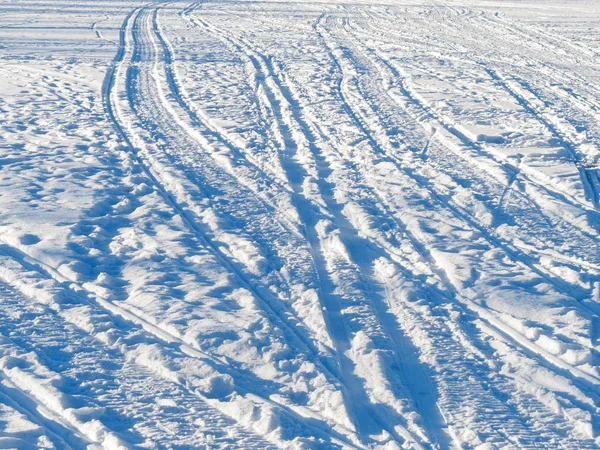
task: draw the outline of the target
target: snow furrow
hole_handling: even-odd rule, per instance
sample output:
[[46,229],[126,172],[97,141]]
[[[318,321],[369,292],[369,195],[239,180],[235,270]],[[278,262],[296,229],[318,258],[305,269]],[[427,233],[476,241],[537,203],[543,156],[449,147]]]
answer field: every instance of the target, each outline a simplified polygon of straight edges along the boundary
[[[344,353],[350,350],[353,345],[347,331],[356,336],[356,330],[366,331],[374,327],[376,340],[379,324],[370,325],[376,312],[371,311],[370,299],[361,299],[348,285],[362,284],[357,273],[351,274],[357,270],[346,263],[333,251],[329,242],[339,234],[339,230],[330,220],[340,220],[340,216],[332,211],[340,207],[327,205],[328,210],[324,214],[317,212],[322,209],[322,204],[332,202],[322,199],[328,197],[321,192],[314,205],[304,194],[304,187],[311,167],[315,167],[315,158],[321,159],[321,166],[325,163],[318,153],[313,133],[305,122],[294,113],[300,109],[281,85],[267,59],[262,56],[246,42],[242,42],[227,34],[226,39],[243,52],[247,52],[261,80],[270,80],[263,85],[269,101],[269,108],[275,112],[278,123],[278,134],[282,147],[282,163],[295,190],[295,202],[303,221],[307,236],[313,248],[312,254],[320,274],[321,294],[324,298],[324,303],[330,317],[329,324],[344,320],[346,324],[334,332],[337,341],[338,357],[346,375],[346,387],[356,403],[355,408],[363,409],[368,407],[366,400],[362,399],[358,380],[353,380],[350,376],[354,362],[346,361]],[[308,169],[298,165],[294,160],[307,158],[299,155],[301,148],[310,148],[312,161]],[[345,297],[356,304],[354,313],[340,311],[336,303],[343,302]],[[290,126],[299,127],[302,138],[301,143],[297,142],[298,138],[289,130]],[[381,422],[386,422],[375,410],[371,414]],[[335,275],[340,272],[349,274],[341,280]],[[203,26],[217,32],[214,27],[202,21]],[[321,167],[316,174],[326,172],[330,169]],[[361,411],[362,421],[368,420]],[[362,424],[359,428],[371,425]],[[343,280],[343,285],[338,284]]]
[[[197,222],[189,218],[189,214],[186,214],[186,211],[181,209],[178,205],[177,201],[171,199],[170,203],[177,209],[184,219],[187,219],[187,224],[192,232],[194,232],[202,242],[204,242],[207,248],[212,248],[215,255],[224,265],[224,267],[228,268],[233,273],[240,277],[240,281],[242,285],[244,285],[259,298],[264,298],[265,294],[263,290],[259,295],[256,290],[246,278],[231,264],[227,262],[223,258],[223,257],[217,248],[216,248],[206,240],[205,235],[201,233],[198,229]],[[298,336],[296,331],[288,326],[284,326],[284,329],[286,329],[294,336]],[[134,61],[141,57],[142,55],[132,54],[132,58]],[[189,186],[185,191],[189,192],[194,190],[193,186]],[[283,322],[279,321],[280,325],[289,319],[283,319]],[[158,188],[167,192],[167,188],[163,187],[162,188]],[[297,342],[304,342],[301,337],[298,337],[299,341]],[[276,314],[275,310],[271,310]],[[136,16],[136,21],[139,20]],[[189,205],[191,203],[185,202]],[[338,417],[339,420],[343,418]],[[142,17],[139,14],[138,17]],[[128,313],[132,313],[129,310]],[[317,358],[320,358],[317,354]],[[309,350],[311,349],[307,348]]]
[[[180,175],[170,167],[165,165],[169,162],[152,160],[156,156],[145,150],[145,156],[149,156],[150,164],[156,164],[156,172],[161,178],[165,179],[165,172],[169,171],[173,174],[166,179],[162,189],[170,195],[170,189],[176,189],[172,202],[188,222],[188,225],[213,252],[223,265],[238,276],[242,284],[253,292],[259,298],[266,302],[275,314],[282,318],[282,323],[288,322],[289,318],[283,318],[280,306],[273,302],[272,295],[265,288],[253,286],[252,282],[249,277],[237,268],[237,263],[228,261],[230,257],[238,259],[234,248],[230,250],[230,256],[223,254],[218,245],[211,240],[210,235],[214,233],[219,241],[223,241],[227,236],[218,236],[223,231],[216,227],[225,225],[218,218],[212,219],[216,211],[212,211],[208,214],[193,197],[208,198],[202,193],[198,192],[199,188],[187,180],[184,175]],[[296,335],[299,322],[292,326],[286,326],[292,335]],[[257,264],[256,259],[257,255],[248,256],[248,263]],[[298,334],[298,339],[311,348],[311,343]],[[191,209],[189,213],[181,208],[181,203]],[[208,227],[200,225],[211,220],[217,223],[208,223]],[[273,226],[279,226],[278,222],[272,222]],[[254,272],[251,265],[248,272]],[[241,263],[247,263],[242,258]],[[207,227],[211,230],[204,231]],[[242,252],[241,257],[246,257]],[[229,240],[223,243],[229,244]],[[241,252],[245,250],[241,247]]]
[[[542,349],[534,345],[536,352],[554,364],[560,369],[569,368],[578,376],[589,382],[596,383],[599,381],[597,377],[589,377],[585,374],[580,372],[578,369],[572,368],[568,365],[564,366],[562,362],[555,360],[553,356],[549,354]],[[511,249],[504,247],[510,256],[514,257],[517,264],[523,264],[530,268],[533,272],[541,275],[546,278],[545,274],[541,273],[537,268],[529,264]],[[485,238],[490,239],[489,233],[484,229],[465,217],[461,214],[458,215],[461,220],[466,219],[469,224],[476,226]],[[416,247],[422,249],[420,253],[430,254],[430,252],[426,247],[419,243],[417,239],[413,238]],[[531,349],[530,344],[524,339],[519,337],[517,342],[521,342],[526,348]],[[568,290],[555,283],[559,290],[569,295]],[[498,247],[499,242],[493,238],[489,241],[492,245]],[[437,265],[431,256],[425,256],[426,259],[430,259],[433,266]],[[473,304],[467,300],[463,299],[471,308],[478,308]],[[448,279],[447,275],[443,274],[439,277],[443,280]],[[379,146],[375,139],[371,139],[375,146]],[[362,127],[365,133],[370,133],[363,125]],[[487,320],[495,320],[489,315],[487,315]],[[496,321],[496,326],[502,327],[499,322]],[[597,314],[592,309],[591,314]],[[435,269],[433,269],[434,272],[441,273]],[[356,118],[360,123],[361,119]],[[401,227],[406,229],[406,225]],[[452,292],[456,288],[451,288]],[[354,112],[350,113],[354,116]],[[337,66],[341,68],[342,65]],[[352,96],[350,94],[347,98]]]
[[[83,298],[81,292],[63,291],[59,284],[54,287],[56,304],[38,300],[37,303],[2,287],[2,310],[3,320],[12,339],[27,347],[25,355],[37,354],[36,359],[54,367],[54,371],[59,370],[67,377],[76,380],[80,378],[88,381],[69,396],[72,400],[50,397],[41,399],[41,403],[48,402],[52,407],[59,402],[63,405],[53,413],[60,415],[67,413],[68,420],[79,417],[104,417],[111,425],[120,427],[119,422],[129,423],[136,432],[126,435],[125,442],[133,443],[141,437],[154,441],[161,432],[144,423],[149,417],[140,414],[148,400],[148,395],[141,387],[146,385],[152,390],[157,406],[153,414],[160,414],[160,400],[170,406],[173,401],[168,399],[175,397],[180,408],[184,405],[190,415],[180,414],[178,423],[173,425],[178,431],[181,442],[195,438],[197,431],[194,425],[200,411],[204,411],[202,415],[206,434],[217,436],[227,421],[209,406],[199,393],[200,387],[187,384],[184,378],[174,380],[166,373],[165,381],[161,386],[152,372],[144,367],[144,362],[137,356],[144,349],[136,344],[143,326],[124,328],[119,318],[129,319],[126,314],[102,301],[82,301],[72,304],[71,300]],[[85,390],[107,400],[101,408],[88,405],[70,406],[78,404],[77,398],[83,397]],[[32,295],[36,294],[36,279],[41,275],[31,271],[26,275],[30,280],[20,288]],[[9,282],[24,269],[4,260],[4,267],[12,267],[12,275],[2,274]],[[83,428],[82,434],[99,433],[98,419],[93,419],[88,426]],[[47,368],[9,360],[8,364],[14,367],[32,367],[38,371],[49,372]],[[43,331],[45,341],[30,344],[31,336]],[[18,306],[19,316],[8,316],[13,306]],[[118,440],[112,436],[113,444],[105,440],[104,446],[118,445]],[[66,339],[72,346],[63,350],[62,343]],[[33,390],[32,395],[45,395],[43,390]],[[106,361],[105,367],[101,369],[96,365],[98,361]],[[150,344],[157,339],[152,337],[143,340]],[[68,382],[62,381],[57,386],[68,386]],[[242,447],[251,445],[252,437]],[[258,441],[257,445],[263,447],[266,443]],[[208,419],[212,416],[214,422],[209,425]],[[145,331],[151,335],[155,334],[151,329]],[[164,337],[158,336],[158,342],[164,341]],[[111,409],[111,414],[106,414],[105,408]],[[18,357],[20,353],[13,353],[12,358]],[[179,355],[179,359],[184,359],[184,352]],[[116,411],[122,418],[115,417]],[[22,376],[23,383],[28,380]]]
[[[485,206],[475,209],[475,214],[465,209],[465,207],[452,201],[443,200],[438,188],[434,183],[427,187],[434,193],[436,199],[449,208],[459,217],[463,219],[476,228],[488,238],[493,245],[502,247],[514,258],[527,264],[530,269],[550,280],[563,292],[571,296],[572,288],[563,286],[564,281],[558,278],[555,282],[556,275],[547,270],[543,270],[539,265],[533,263],[530,256],[531,252],[538,252],[544,257],[551,256],[540,249],[529,246],[524,246],[520,240],[506,241],[505,237],[497,235],[490,226],[495,220],[487,221],[481,211],[485,211]],[[408,159],[405,154],[401,161],[394,156],[395,151],[388,141],[382,147],[382,151],[389,155],[401,165],[409,163],[418,167],[416,170],[411,168],[412,172],[418,173],[422,170],[423,163],[415,158]],[[509,181],[509,185],[504,188],[500,197],[499,204],[495,209],[499,210],[511,186],[517,179],[519,173],[515,172]],[[579,266],[581,261],[569,258],[565,262]],[[439,176],[435,169],[428,167],[426,170]],[[553,252],[551,258],[563,259],[559,255]],[[596,270],[596,265],[589,265],[590,269]],[[477,204],[480,200],[472,199],[470,201]],[[548,223],[549,227],[553,227],[552,223]],[[593,241],[593,233],[589,238]],[[490,216],[489,208],[486,215]],[[416,182],[422,183],[422,178]],[[585,231],[591,230],[586,226]],[[480,223],[483,215],[484,221]],[[373,117],[377,114],[372,112]],[[429,140],[426,145],[430,144]]]

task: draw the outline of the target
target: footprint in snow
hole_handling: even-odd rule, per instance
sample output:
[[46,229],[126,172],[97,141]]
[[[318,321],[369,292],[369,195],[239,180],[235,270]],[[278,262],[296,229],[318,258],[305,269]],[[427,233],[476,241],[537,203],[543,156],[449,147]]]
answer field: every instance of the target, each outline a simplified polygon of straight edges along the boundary
[[31,234],[25,234],[19,238],[21,244],[26,245],[34,245],[40,242],[41,240],[38,236]]

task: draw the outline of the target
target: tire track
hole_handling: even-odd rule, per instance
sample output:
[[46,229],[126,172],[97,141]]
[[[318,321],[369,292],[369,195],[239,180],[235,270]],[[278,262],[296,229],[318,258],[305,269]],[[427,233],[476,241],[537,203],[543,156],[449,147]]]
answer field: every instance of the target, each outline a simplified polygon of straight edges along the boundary
[[[179,213],[186,225],[207,248],[211,249],[218,261],[238,278],[241,285],[253,293],[256,297],[265,301],[264,296],[260,294],[256,290],[242,273],[224,258],[217,248],[205,237],[205,233],[197,226],[193,216],[187,210],[180,207],[176,199],[154,174],[154,169],[143,161],[142,157],[136,154],[137,161],[159,192],[171,207]],[[138,9],[132,12],[127,18],[121,31],[121,47],[115,59],[115,65],[108,73],[105,84],[104,99],[110,101],[105,108],[117,128],[119,133],[130,149],[135,151],[136,147],[121,124],[112,103],[117,101],[117,94],[113,94],[112,90],[115,83],[116,73],[123,63],[125,52],[125,44],[127,40],[127,30],[131,28],[131,18],[135,12],[137,21],[142,10]],[[302,342],[301,346],[306,345],[306,341],[299,337],[294,329],[289,326],[283,326],[283,329],[287,329],[295,338],[296,343]],[[132,317],[132,313],[128,311],[119,311],[130,320],[145,322],[145,320],[136,317]],[[140,59],[136,49],[130,56],[134,62]],[[319,352],[309,345],[307,349],[319,358]],[[273,309],[265,305],[277,318],[281,316]],[[156,331],[154,333],[164,338],[164,330]],[[194,355],[197,350],[191,348],[188,352]],[[176,338],[172,336],[167,336],[167,341]],[[147,323],[145,327],[152,328]]]
[[[522,345],[524,344],[525,348],[526,347],[530,345],[525,341],[519,337],[517,337],[517,342]],[[510,338],[514,339],[515,337],[514,333],[512,333],[512,330],[507,333],[504,333],[505,338]],[[554,360],[554,363],[559,367],[564,367],[564,363]],[[544,352],[544,358],[546,359],[548,358],[552,360],[551,356]],[[537,357],[538,352],[541,349],[538,348],[534,349],[534,353]],[[498,326],[499,324],[496,320],[494,326]],[[501,330],[503,327],[506,331],[506,327],[504,327],[500,325]],[[584,374],[580,374],[578,375],[582,375]],[[531,348],[528,349],[531,350]],[[522,342],[519,341],[524,341]]]
[[[496,321],[495,326],[500,326],[502,328],[507,328],[505,327],[504,327]],[[418,244],[416,243],[416,239],[413,239],[413,241],[417,247],[418,249]],[[399,224],[401,227],[403,226],[400,224]],[[558,363],[561,365],[562,365],[562,363]],[[546,354],[546,356],[550,356],[548,355]],[[404,228],[406,229],[406,227],[403,227]],[[442,278],[443,280],[443,275]],[[514,334],[513,335],[514,337]]]
[[[14,344],[28,353],[35,353],[50,370],[68,378],[59,385],[75,392],[65,392],[76,400],[87,394],[90,399],[103,397],[102,408],[108,409],[109,415],[98,411],[103,418],[120,428],[127,441],[122,445],[131,445],[143,437],[132,431],[125,431],[120,424],[127,424],[155,443],[160,430],[155,427],[170,425],[161,416],[161,411],[148,409],[148,398],[159,400],[176,396],[178,404],[182,409],[174,425],[178,431],[177,441],[198,444],[203,440],[194,440],[197,430],[196,419],[201,416],[204,421],[204,430],[221,440],[228,437],[219,430],[238,426],[234,422],[216,409],[191,385],[187,385],[185,381],[162,376],[136,363],[132,357],[142,334],[147,333],[143,342],[151,344],[167,340],[129,318],[116,307],[106,306],[106,301],[96,298],[75,283],[60,280],[58,275],[53,276],[50,268],[30,257],[13,252],[1,252],[12,253],[11,259],[19,264],[18,270],[29,269],[38,276],[55,284],[52,290],[63,298],[64,302],[45,306],[8,290],[4,284],[0,283],[0,294],[3,300],[0,310],[0,317]],[[269,446],[266,442],[242,429],[237,429],[242,448]],[[91,317],[91,330],[79,316],[81,308],[87,308]],[[73,382],[78,376],[88,381],[82,385]],[[21,311],[18,317],[10,317],[11,311]],[[93,399],[83,410],[95,407]],[[60,435],[78,437],[77,433],[64,433]],[[172,339],[167,342],[169,348],[173,347]],[[65,341],[69,343],[68,349],[63,349]],[[66,321],[74,315],[74,323]],[[92,432],[93,422],[86,428]],[[76,445],[76,448],[84,448],[88,445]],[[4,260],[4,267],[12,266]]]
[[[506,328],[504,327],[501,325],[500,326],[497,322],[496,326],[498,327],[499,326],[501,328]],[[545,354],[545,355],[549,357],[549,355]],[[514,335],[514,334],[515,333],[511,334]],[[538,350],[540,349],[535,349]],[[563,363],[558,363],[561,364]],[[526,345],[528,345],[527,343]]]
[[[400,80],[395,86],[408,101],[409,105],[417,106],[420,110],[416,117],[424,115],[428,121],[434,121],[434,125],[425,125],[425,130],[434,127],[443,129],[447,134],[446,139],[449,149],[468,162],[478,163],[480,167],[502,183],[508,183],[508,179],[518,176],[537,186],[542,192],[546,192],[560,201],[568,203],[589,213],[595,214],[595,207],[582,202],[563,190],[549,185],[544,182],[544,173],[538,176],[534,168],[530,170],[531,174],[527,174],[510,163],[500,160],[483,146],[467,137],[450,122],[441,117],[432,109],[423,103],[404,83],[402,74],[395,68],[393,64],[383,56],[381,52],[372,49],[371,54],[379,58],[391,73],[395,80]],[[498,168],[506,172],[499,178]],[[579,226],[575,217],[572,221],[574,225]],[[447,21],[442,20],[441,24],[445,26]],[[581,231],[588,232],[583,227]],[[458,142],[449,142],[454,139]],[[464,54],[466,50],[458,53]],[[471,156],[467,159],[467,154]],[[405,102],[401,101],[400,105]]]
[[[235,381],[233,391],[243,398],[248,397],[259,405],[268,405],[278,410],[279,414],[286,415],[296,421],[303,421],[302,416],[291,407],[280,402],[269,399],[260,389],[257,381],[253,376],[246,374],[222,360],[190,345],[177,336],[137,315],[134,311],[126,309],[114,302],[86,289],[83,285],[74,280],[66,278],[45,263],[8,246],[2,245],[0,249],[0,255],[10,258],[15,261],[26,270],[37,273],[43,279],[56,283],[56,288],[65,291],[67,296],[77,304],[90,306],[108,314],[117,321],[124,321],[139,332],[147,333],[152,339],[145,338],[144,342],[158,342],[163,350],[170,352],[170,356],[176,359],[182,355],[193,358],[199,362],[205,364],[217,373],[231,375]],[[338,448],[339,444],[343,444],[341,448],[364,448],[351,443],[346,437],[327,427],[326,423],[316,423],[312,422],[304,424],[314,435],[330,441],[333,448]],[[219,402],[211,401],[196,388],[188,384],[184,378],[178,378],[175,382],[185,391],[231,419],[235,420]],[[117,327],[114,331],[121,332]]]
[[[212,33],[219,35],[240,52],[245,53],[252,62],[268,99],[269,107],[275,114],[282,154],[289,153],[282,163],[295,190],[295,203],[303,219],[305,231],[313,249],[312,253],[320,275],[321,293],[330,316],[329,324],[339,321],[346,322],[338,306],[342,299],[331,293],[335,290],[334,281],[330,279],[332,273],[349,271],[355,271],[352,267],[339,266],[336,270],[327,267],[337,263],[329,260],[323,255],[321,238],[316,228],[321,220],[339,222],[341,216],[333,212],[337,208],[331,206],[331,194],[322,195],[329,207],[326,213],[319,213],[321,206],[311,203],[302,192],[302,185],[308,174],[307,169],[296,164],[293,159],[301,146],[310,148],[312,158],[320,161],[317,165],[326,165],[316,146],[314,134],[307,123],[295,113],[299,107],[291,98],[291,94],[281,83],[270,66],[268,59],[263,56],[247,42],[240,40],[199,18],[193,19]],[[368,401],[361,392],[358,380],[348,379],[353,370],[343,354],[351,348],[348,326],[335,332],[338,350],[338,358],[345,368],[347,383],[351,386],[350,391],[361,409],[367,408],[382,423],[387,422],[382,416],[370,407]],[[299,145],[288,127],[294,125],[299,127],[306,142]],[[323,173],[330,169],[316,169],[321,173],[320,180],[324,177]],[[381,323],[375,312],[368,313],[376,318],[377,322]],[[371,322],[370,318],[362,319],[358,316],[356,320]],[[359,424],[359,428],[368,429],[369,425]],[[323,182],[317,181],[321,189],[331,189],[323,187]],[[341,225],[345,229],[350,228],[349,224]],[[393,427],[386,425],[393,434]],[[365,305],[365,308],[370,309],[372,305]],[[359,328],[372,328],[368,325]],[[357,329],[354,324],[350,329]],[[348,279],[344,282],[354,283]]]
[[[152,17],[153,31],[162,48],[164,70],[168,87],[170,91],[166,96],[173,98],[177,103],[188,115],[191,120],[189,125],[185,123],[175,115],[174,118],[199,145],[206,148],[217,148],[211,153],[217,163],[223,158],[223,153],[219,148],[225,147],[232,156],[228,160],[226,165],[221,167],[231,172],[259,197],[263,198],[264,203],[275,211],[288,210],[285,200],[280,198],[289,188],[271,175],[266,173],[252,156],[236,146],[223,130],[211,124],[210,119],[201,109],[197,108],[191,103],[183,85],[179,82],[176,67],[176,63],[171,45],[166,39],[160,28],[158,15],[161,8],[155,8]],[[294,222],[294,217],[289,218],[282,214],[282,220],[287,223],[289,229],[297,232],[297,226]]]
[[[512,79],[510,80],[499,74],[497,70],[471,56],[467,55],[468,59],[478,65],[520,105],[550,132],[550,133],[570,155],[573,163],[577,166],[584,189],[585,194],[589,199],[596,210],[598,209],[598,173],[591,173],[582,163],[580,153],[573,138],[574,133],[566,133],[571,135],[565,137],[565,132],[560,129],[560,118],[556,112],[551,112],[549,118],[547,113],[536,106],[519,91],[527,88],[522,86],[522,82]],[[496,16],[492,18],[480,13],[474,20],[492,28],[495,34],[499,28],[506,30],[542,47],[549,45],[547,41],[536,40],[522,30],[509,25],[507,21]],[[581,204],[583,208],[588,209],[587,205]],[[550,109],[547,105],[543,109]],[[555,47],[549,47],[552,51]],[[586,80],[580,80],[587,84]],[[531,60],[534,64],[538,62]],[[534,96],[533,92],[527,90]],[[514,84],[519,83],[520,87]]]
[[[538,348],[536,348],[536,354],[540,353],[547,356],[552,361],[562,367],[565,367],[563,363],[555,360],[554,358],[549,355],[544,351]],[[586,376],[588,375],[579,373],[577,369],[575,369],[576,372],[584,378],[588,377]],[[499,323],[496,323],[496,327],[497,326],[501,328],[505,327]],[[514,336],[514,332],[513,334],[511,330],[510,334]],[[530,344],[525,344],[528,345]]]
[[[425,187],[420,180],[416,179],[413,175],[409,174],[420,185],[429,190],[440,203],[451,210],[459,218],[466,221],[472,226],[485,235],[492,245],[499,246],[509,253],[516,261],[520,261],[527,265],[528,268],[544,278],[550,280],[560,292],[573,296],[573,287],[555,275],[541,269],[530,255],[532,251],[542,256],[550,256],[554,259],[557,258],[564,261],[569,264],[574,264],[580,267],[586,267],[589,269],[595,270],[599,267],[593,264],[586,264],[572,258],[565,258],[559,255],[547,255],[542,250],[531,247],[524,248],[499,236],[487,227],[479,223],[476,217],[459,205],[455,205],[449,201],[442,199],[439,194],[435,193],[435,185]],[[398,167],[402,170],[404,165],[406,165],[406,159],[402,160],[398,160],[394,155],[394,151],[390,149],[391,145],[387,144],[382,146],[379,150],[397,162]],[[503,193],[500,197],[501,201],[510,188],[508,187],[517,181],[520,173],[520,170],[511,175],[508,186],[504,187]],[[545,217],[536,202],[531,202],[545,219]],[[376,111],[371,111],[372,117],[377,115]],[[595,236],[590,234],[589,239],[595,239]],[[579,294],[577,299],[588,294]],[[497,205],[496,212],[500,208]],[[419,120],[418,116],[414,120]],[[592,311],[593,315],[597,313]],[[436,170],[428,168],[428,170]]]
[[[224,254],[211,236],[211,232],[202,225],[202,214],[195,198],[190,196],[190,192],[200,199],[210,198],[209,194],[198,192],[198,186],[175,173],[175,183],[170,179],[165,179],[165,185],[175,184],[176,190],[171,200],[175,208],[186,220],[189,229],[194,232],[205,246],[211,250],[219,262],[238,278],[241,286],[246,288],[264,303],[266,310],[272,313],[272,317],[278,317],[277,325],[288,332],[292,340],[308,351],[326,360],[328,356],[320,352],[311,340],[296,329],[303,328],[302,323],[285,307],[279,304],[266,287],[261,285],[259,281],[246,275],[228,255]],[[164,162],[156,160],[154,155],[148,150],[143,150],[143,156],[149,159],[149,165],[154,167],[159,176],[161,171],[172,171],[168,161]],[[211,187],[223,183],[214,178],[210,178]],[[136,109],[135,99],[129,98],[132,108]],[[163,187],[163,191],[168,192],[170,187]],[[128,75],[130,80],[134,74],[130,71]],[[188,207],[183,209],[178,205],[185,205]],[[146,144],[139,142],[143,149]],[[249,201],[247,196],[243,202]],[[243,234],[241,230],[237,230],[239,234]],[[273,260],[275,255],[270,255]],[[275,222],[274,226],[280,226]]]
[[[457,210],[451,205],[438,198],[436,194],[429,190],[430,194],[442,204],[442,206],[447,207],[461,220],[465,221],[482,233],[483,237],[488,240],[491,247],[498,247],[505,251],[513,260],[515,264],[520,264],[527,268],[537,275],[550,282],[560,292],[571,297],[569,289],[559,284],[545,273],[541,271],[524,257],[520,252],[509,247],[494,237],[485,229],[476,222]],[[455,296],[459,295],[456,289],[445,274],[435,269],[436,263],[428,249],[418,241],[416,237],[412,236],[411,240],[424,258],[428,260],[433,272],[438,274],[441,279]],[[570,366],[558,361],[544,350],[537,348],[536,351],[550,360],[550,364],[557,364],[559,368],[564,369]],[[600,381],[581,372],[577,369],[573,367],[573,371],[580,377],[588,382],[595,383]],[[350,105],[346,96],[344,101],[356,121],[362,124],[362,120]],[[370,140],[375,150],[379,149],[382,153],[386,153],[379,145],[375,138],[371,136]],[[597,311],[591,309],[583,303],[578,303],[592,315],[598,315]],[[405,232],[410,238],[411,234],[406,225],[398,223]],[[366,126],[362,125],[361,128],[364,133],[370,133]],[[338,61],[337,66],[339,71],[343,71],[342,66]],[[498,322],[496,322],[495,327],[504,327]],[[338,59],[331,52],[331,59]],[[464,299],[463,303],[472,303]],[[534,343],[534,348],[538,347]],[[341,86],[341,82],[337,84]],[[475,307],[474,303],[471,307]],[[522,341],[526,341],[523,337]]]

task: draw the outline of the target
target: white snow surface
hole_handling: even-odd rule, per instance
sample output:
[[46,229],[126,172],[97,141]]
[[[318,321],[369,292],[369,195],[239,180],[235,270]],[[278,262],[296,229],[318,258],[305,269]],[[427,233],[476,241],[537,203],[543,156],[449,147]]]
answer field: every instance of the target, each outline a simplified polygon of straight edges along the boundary
[[439,0],[134,2],[130,0],[18,0],[0,2],[0,448],[99,449],[137,448],[266,449],[600,449],[600,3],[592,0]]

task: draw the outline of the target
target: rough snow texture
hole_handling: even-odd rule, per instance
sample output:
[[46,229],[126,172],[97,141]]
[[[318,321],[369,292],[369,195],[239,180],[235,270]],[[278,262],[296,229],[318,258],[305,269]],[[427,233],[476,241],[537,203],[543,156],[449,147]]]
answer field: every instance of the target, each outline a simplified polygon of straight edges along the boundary
[[600,444],[600,183],[600,8],[595,0],[465,1],[456,4],[417,0],[306,3],[217,1],[203,3],[110,1],[23,0],[0,3],[0,448],[96,448],[485,449],[598,448]]

